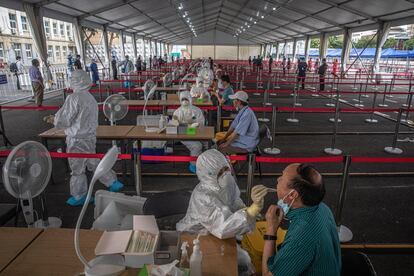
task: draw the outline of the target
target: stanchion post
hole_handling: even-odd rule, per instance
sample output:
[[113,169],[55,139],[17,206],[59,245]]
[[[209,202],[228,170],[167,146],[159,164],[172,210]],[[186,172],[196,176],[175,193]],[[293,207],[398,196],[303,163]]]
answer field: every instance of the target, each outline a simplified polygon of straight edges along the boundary
[[280,153],[280,149],[276,148],[276,125],[277,113],[277,109],[274,105],[272,108],[272,125],[271,129],[272,147],[270,148],[266,148],[265,147],[264,152],[268,154],[276,155]]
[[136,191],[138,196],[142,196],[142,174],[141,165],[140,154],[138,145],[139,141],[135,141],[133,147],[132,151],[133,169],[133,174],[132,179],[135,179]]
[[330,118],[329,121],[333,123],[338,123],[342,122],[342,121],[339,116],[340,116],[339,112],[340,112],[339,106],[340,106],[339,96],[339,92],[337,89],[336,95],[335,110],[335,114],[334,118]]
[[360,90],[358,94],[358,104],[355,104],[356,107],[364,107],[364,103],[363,105],[361,99],[362,87],[362,83],[360,83]]
[[246,204],[248,207],[251,203],[251,199],[250,194],[251,196],[251,190],[253,186],[254,177],[255,161],[255,154],[250,153],[249,155],[248,153],[248,174],[247,178],[246,195]]
[[365,122],[370,123],[378,123],[378,120],[373,118],[374,117],[375,101],[376,103],[377,93],[379,91],[374,91],[374,93],[372,105],[372,111],[370,117],[370,118],[365,119]]
[[402,122],[407,123],[409,122],[409,114],[412,103],[413,93],[411,91],[411,85],[410,83],[409,92],[409,93],[407,101],[407,105],[406,105],[407,107],[405,115],[405,118],[401,120]]
[[394,135],[393,137],[392,146],[384,148],[384,151],[391,154],[402,154],[403,152],[403,150],[399,148],[396,147],[399,131],[399,127],[400,127],[403,110],[404,109],[400,108],[399,111],[397,118]]
[[325,147],[324,152],[331,155],[338,155],[342,154],[342,150],[335,148],[336,144],[336,139],[338,126],[339,118],[339,98],[337,98],[335,110],[334,124],[332,137],[331,146],[330,148],[326,148]]
[[378,106],[381,107],[389,107],[387,106],[389,105],[385,104],[386,94],[388,89],[388,85],[389,84],[385,83],[385,87],[384,92],[383,99],[382,103],[379,103]]
[[223,131],[222,130],[222,123],[221,125],[222,119],[222,107],[219,105],[217,108],[217,121],[216,128],[217,132]]
[[293,102],[293,107],[292,116],[291,118],[287,118],[286,121],[292,123],[298,123],[299,121],[300,120],[295,117],[296,100],[296,86],[294,86],[294,90],[293,97],[294,97]]
[[2,112],[2,107],[0,104],[0,121],[1,135],[2,135],[5,146],[9,146],[8,145],[12,146],[12,144],[9,140],[6,135],[4,122]]
[[352,240],[353,236],[352,231],[347,227],[343,225],[342,224],[342,213],[344,205],[346,199],[348,180],[349,174],[349,170],[351,163],[351,156],[345,156],[344,158],[344,162],[342,175],[341,186],[339,195],[336,207],[335,218],[340,242],[348,242]]

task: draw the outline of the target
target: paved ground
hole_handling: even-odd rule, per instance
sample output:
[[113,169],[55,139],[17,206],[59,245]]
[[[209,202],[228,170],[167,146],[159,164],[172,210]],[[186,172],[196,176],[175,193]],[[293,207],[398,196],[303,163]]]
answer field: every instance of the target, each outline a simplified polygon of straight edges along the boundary
[[[343,213],[342,222],[354,231],[354,243],[414,243],[414,223],[412,198],[414,197],[413,164],[392,163],[394,164],[352,164],[348,191]],[[296,114],[301,123],[291,125],[284,120],[292,114],[283,113],[277,115],[276,144],[281,150],[281,157],[301,157],[324,156],[323,149],[330,146],[333,124],[327,120],[333,115],[326,113],[316,113]],[[339,133],[336,146],[348,154],[355,156],[391,156],[383,151],[383,147],[391,145],[396,122],[375,115],[379,124],[368,124],[363,121],[370,114],[341,114],[342,123],[339,124]],[[145,191],[169,191],[179,189],[192,189],[198,182],[196,177],[188,174],[186,168],[187,164],[178,163],[172,164],[143,165],[143,182]],[[47,186],[47,203],[50,215],[62,217],[64,227],[74,227],[80,208],[68,207],[65,202],[69,195],[68,181],[70,176],[62,160],[53,160],[53,174],[56,184]],[[43,117],[54,112],[46,111],[10,111],[3,111],[7,135],[14,145],[26,140],[40,141],[37,134],[51,127],[42,121]],[[411,275],[414,270],[414,257],[409,255],[370,255],[379,275]],[[341,178],[337,173],[342,172],[342,164],[314,164],[325,176],[327,191],[325,201],[335,212],[337,205],[337,201]],[[266,164],[261,167],[266,176],[255,178],[255,183],[262,183],[268,186],[273,186],[284,165]],[[321,97],[301,96],[300,101],[304,107],[322,107],[331,100]],[[292,98],[287,94],[279,94],[275,97],[271,97],[271,101],[278,106],[292,106]],[[403,157],[414,156],[414,148],[412,142],[399,142],[397,146],[404,150]],[[91,205],[86,215],[83,226],[87,228],[91,226],[93,217],[93,208]],[[6,192],[0,185],[0,202],[16,202]],[[138,113],[130,112],[120,124],[134,124]],[[414,139],[413,130],[402,125],[400,131],[405,133],[399,137]],[[396,108],[405,101],[405,97],[394,97],[389,103],[391,108]],[[238,178],[241,191],[245,190],[246,180],[244,167]],[[60,95],[46,101],[46,105],[61,105],[63,101]],[[103,152],[111,145],[106,142],[98,141],[98,151]],[[266,199],[266,206],[277,201],[271,193]],[[252,105],[261,106],[262,96],[252,99]],[[125,190],[126,194],[134,194],[135,186],[127,186]],[[187,151],[180,146],[175,154],[188,155]],[[353,96],[343,96],[342,98],[352,104]],[[59,143],[51,143],[51,150],[61,147]],[[270,145],[270,141],[263,141],[260,147],[264,148]],[[372,100],[371,96],[363,99],[368,106]],[[100,119],[101,125],[106,123],[102,115]],[[163,173],[175,173],[175,175],[163,176]],[[20,218],[19,225],[24,227],[24,222]],[[96,189],[103,189],[102,185],[98,184]],[[349,91],[353,86],[343,88]],[[395,118],[397,114],[391,113],[391,117]],[[17,104],[28,104],[26,101]],[[121,171],[118,164],[117,171]],[[259,112],[258,117],[263,116]],[[388,173],[398,173],[393,175]]]

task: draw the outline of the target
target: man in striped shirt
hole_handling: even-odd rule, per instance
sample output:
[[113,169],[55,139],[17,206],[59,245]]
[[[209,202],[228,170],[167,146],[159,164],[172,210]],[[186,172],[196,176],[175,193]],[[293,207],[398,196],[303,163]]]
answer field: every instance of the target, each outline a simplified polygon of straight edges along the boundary
[[[263,275],[283,276],[298,275],[340,275],[341,269],[341,260],[340,245],[334,218],[330,210],[322,201],[325,194],[325,190],[322,177],[316,169],[310,166],[302,164],[291,164],[284,169],[281,177],[277,181],[277,193],[279,200],[277,205],[271,205],[266,214],[267,227],[262,261],[262,269]],[[290,220],[289,228],[284,240],[279,249],[274,248],[277,230],[283,218]]]

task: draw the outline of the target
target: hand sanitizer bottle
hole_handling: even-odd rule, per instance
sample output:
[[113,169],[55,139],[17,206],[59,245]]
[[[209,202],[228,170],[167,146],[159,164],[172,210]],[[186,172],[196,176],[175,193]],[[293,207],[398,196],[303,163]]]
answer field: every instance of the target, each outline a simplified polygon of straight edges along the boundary
[[195,239],[193,242],[194,246],[193,247],[193,251],[190,260],[190,276],[201,276],[202,274],[202,253],[200,250],[199,239]]

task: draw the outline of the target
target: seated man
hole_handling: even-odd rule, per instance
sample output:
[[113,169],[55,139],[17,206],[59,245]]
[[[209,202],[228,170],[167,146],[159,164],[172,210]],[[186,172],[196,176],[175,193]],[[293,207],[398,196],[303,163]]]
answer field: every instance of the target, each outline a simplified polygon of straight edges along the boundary
[[[186,125],[194,127],[203,126],[205,125],[205,119],[203,113],[201,109],[197,107],[192,105],[192,98],[189,92],[181,92],[179,96],[181,105],[179,108],[174,111],[173,115],[173,119],[178,121],[182,125]],[[185,145],[190,151],[191,156],[199,156],[202,152],[202,143],[198,141],[181,141],[181,143]],[[192,173],[196,173],[196,169],[195,162],[190,162],[189,169]]]
[[[284,169],[281,177],[277,181],[277,193],[279,200],[276,205],[271,205],[266,214],[267,227],[262,262],[263,275],[281,275],[285,276],[294,275],[340,275],[341,269],[341,256],[339,239],[334,218],[330,210],[322,201],[325,194],[325,189],[322,177],[318,171],[312,167],[302,164],[291,164]],[[290,222],[285,238],[278,251],[275,247],[276,234],[281,221],[285,216]]]
[[228,155],[232,154],[253,152],[259,141],[259,127],[257,119],[254,113],[248,105],[248,97],[247,93],[243,91],[240,91],[233,95],[230,95],[230,99],[232,99],[238,113],[224,137],[217,137],[217,144],[220,151]]

